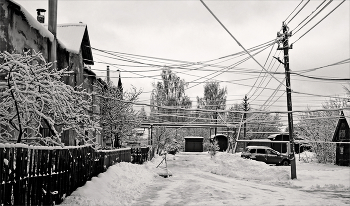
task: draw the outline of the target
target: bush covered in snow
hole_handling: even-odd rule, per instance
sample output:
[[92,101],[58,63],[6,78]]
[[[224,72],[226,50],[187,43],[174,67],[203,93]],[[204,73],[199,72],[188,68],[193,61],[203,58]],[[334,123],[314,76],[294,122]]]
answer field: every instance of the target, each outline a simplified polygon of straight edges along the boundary
[[[46,62],[42,54],[38,53],[11,54],[7,52],[0,53],[0,135],[0,140],[4,142],[14,138],[19,143],[23,137],[38,137],[42,143],[51,144],[60,144],[60,136],[64,131],[69,130],[75,131],[77,140],[88,138],[85,135],[85,131],[93,131],[92,133],[99,130],[98,123],[98,117],[87,114],[92,105],[92,101],[91,94],[84,92],[80,87],[74,88],[65,84],[61,78],[69,73],[64,69],[59,70],[51,67],[52,64]],[[48,128],[52,136],[50,137],[41,137],[40,128]]]

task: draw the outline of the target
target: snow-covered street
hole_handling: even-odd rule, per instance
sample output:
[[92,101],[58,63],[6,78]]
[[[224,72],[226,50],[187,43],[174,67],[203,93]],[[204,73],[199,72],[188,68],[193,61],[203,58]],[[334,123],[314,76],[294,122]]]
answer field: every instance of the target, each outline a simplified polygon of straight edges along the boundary
[[[329,189],[325,190],[312,189],[306,190],[293,184],[293,182],[286,179],[280,179],[280,181],[273,180],[269,181],[271,175],[271,178],[281,178],[273,174],[266,173],[267,178],[263,180],[254,180],[252,176],[251,182],[248,178],[240,179],[214,174],[211,172],[215,171],[215,167],[220,167],[221,158],[217,156],[217,162],[211,161],[209,155],[204,153],[198,153],[194,154],[188,153],[184,153],[177,156],[175,161],[169,158],[168,166],[174,176],[168,178],[157,178],[140,199],[134,205],[340,205],[350,203],[350,197],[349,190],[345,191],[332,192]],[[285,174],[290,167],[276,167],[282,171],[280,172]],[[274,166],[268,166],[261,162],[261,166],[265,166],[274,168]],[[260,165],[260,162],[253,162],[253,165]],[[247,177],[249,175],[253,176],[254,173],[246,173]],[[231,171],[233,175],[236,171]],[[300,175],[302,179],[304,175]]]
[[238,154],[234,155],[225,153],[219,153],[212,159],[208,153],[179,153],[174,160],[172,155],[168,155],[167,162],[172,176],[167,179],[154,174],[164,169],[165,164],[161,164],[159,169],[154,169],[163,159],[159,157],[143,165],[134,165],[127,163],[123,163],[113,166],[105,173],[100,175],[76,191],[62,203],[69,205],[145,205],[345,205],[350,204],[350,168],[324,164],[297,162],[298,180],[290,180],[290,167],[276,166],[270,166],[260,162],[240,158]]

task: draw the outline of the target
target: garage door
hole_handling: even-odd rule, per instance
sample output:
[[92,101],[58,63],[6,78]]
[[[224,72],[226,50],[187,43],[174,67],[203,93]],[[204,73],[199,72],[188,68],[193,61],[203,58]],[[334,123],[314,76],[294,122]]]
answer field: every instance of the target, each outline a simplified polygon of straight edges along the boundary
[[203,152],[203,147],[202,142],[192,142],[186,141],[185,148],[185,152]]

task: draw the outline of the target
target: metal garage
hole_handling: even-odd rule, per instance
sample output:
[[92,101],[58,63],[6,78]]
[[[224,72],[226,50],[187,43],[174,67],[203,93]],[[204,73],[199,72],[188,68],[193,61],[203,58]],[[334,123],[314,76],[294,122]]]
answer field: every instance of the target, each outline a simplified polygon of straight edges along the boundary
[[185,152],[203,152],[203,137],[187,136],[189,137],[184,137],[185,141]]

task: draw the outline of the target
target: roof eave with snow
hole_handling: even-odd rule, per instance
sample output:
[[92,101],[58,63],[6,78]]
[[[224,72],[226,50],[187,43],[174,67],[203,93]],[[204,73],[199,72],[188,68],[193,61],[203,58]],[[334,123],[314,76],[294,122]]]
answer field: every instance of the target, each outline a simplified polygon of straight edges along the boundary
[[37,30],[42,36],[47,38],[52,42],[54,39],[54,35],[46,28],[31,15],[26,9],[16,2],[12,0],[10,0],[8,1],[14,5],[16,5],[24,16],[26,21],[28,22],[29,26]]

